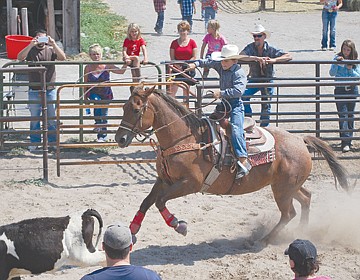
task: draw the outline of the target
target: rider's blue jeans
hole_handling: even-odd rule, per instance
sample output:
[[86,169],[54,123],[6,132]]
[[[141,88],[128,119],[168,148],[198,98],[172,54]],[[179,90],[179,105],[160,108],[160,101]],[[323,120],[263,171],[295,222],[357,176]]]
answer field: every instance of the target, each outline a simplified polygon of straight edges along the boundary
[[231,139],[235,155],[239,158],[240,157],[247,157],[246,143],[245,139],[244,130],[244,108],[243,104],[241,100],[236,98],[235,98],[227,100],[230,104],[232,109],[230,115],[230,122],[232,126],[232,130]]

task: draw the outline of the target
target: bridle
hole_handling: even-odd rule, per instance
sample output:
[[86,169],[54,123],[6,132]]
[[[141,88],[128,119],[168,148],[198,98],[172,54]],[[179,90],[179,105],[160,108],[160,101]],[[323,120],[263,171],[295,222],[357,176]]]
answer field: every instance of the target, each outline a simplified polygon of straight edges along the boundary
[[[154,109],[149,106],[148,105],[148,99],[146,99],[146,100],[142,106],[138,109],[133,109],[134,112],[136,116],[136,120],[134,124],[129,123],[123,120],[122,121],[120,127],[124,129],[129,131],[130,133],[134,134],[134,138],[138,141],[142,143],[152,136],[155,132],[154,129],[142,131],[137,127],[141,127],[143,123],[143,116],[148,108],[149,109],[150,109],[155,113]],[[141,96],[137,94],[134,94],[140,97],[141,99]],[[138,137],[140,136],[144,137],[142,138]]]
[[[154,134],[159,131],[173,124],[179,120],[184,118],[188,116],[189,114],[182,116],[178,119],[162,126],[157,129],[153,129],[145,131],[140,131],[138,128],[138,124],[142,125],[143,116],[147,109],[149,109],[153,111],[154,115],[156,115],[158,111],[155,111],[155,109],[148,105],[148,99],[146,99],[146,100],[142,106],[138,109],[133,109],[133,110],[137,116],[136,122],[133,124],[127,122],[123,120],[122,121],[120,127],[128,131],[133,134],[134,134],[134,138],[138,141],[142,143],[148,139]],[[142,100],[142,97],[138,94],[133,94],[139,96]],[[144,137],[140,139],[139,136],[140,136]],[[127,126],[123,126],[123,124],[125,125]]]

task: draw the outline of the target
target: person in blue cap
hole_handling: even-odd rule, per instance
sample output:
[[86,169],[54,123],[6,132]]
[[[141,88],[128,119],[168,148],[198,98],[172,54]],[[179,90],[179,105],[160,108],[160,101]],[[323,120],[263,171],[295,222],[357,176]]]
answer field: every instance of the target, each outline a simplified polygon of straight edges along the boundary
[[292,270],[295,274],[294,280],[312,279],[313,280],[331,280],[331,278],[327,276],[316,276],[315,274],[319,269],[319,263],[317,260],[317,250],[313,243],[312,244],[309,240],[295,239],[289,246],[285,251],[285,255],[289,255],[289,263]]

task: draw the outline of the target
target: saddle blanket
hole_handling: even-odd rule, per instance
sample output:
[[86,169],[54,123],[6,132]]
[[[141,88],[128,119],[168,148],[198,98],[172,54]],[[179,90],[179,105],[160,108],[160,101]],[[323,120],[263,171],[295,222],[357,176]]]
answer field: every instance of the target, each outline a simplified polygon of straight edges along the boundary
[[273,147],[271,150],[263,152],[258,153],[253,155],[249,155],[248,158],[248,159],[253,167],[256,166],[272,162],[276,159],[275,153],[275,149]]

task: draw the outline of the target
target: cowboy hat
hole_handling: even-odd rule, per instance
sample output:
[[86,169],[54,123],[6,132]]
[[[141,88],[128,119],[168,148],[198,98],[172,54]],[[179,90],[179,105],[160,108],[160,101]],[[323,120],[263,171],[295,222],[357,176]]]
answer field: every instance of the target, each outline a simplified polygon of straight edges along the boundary
[[239,55],[239,50],[237,46],[229,44],[224,46],[223,47],[221,51],[222,52],[213,52],[211,55],[211,59],[217,61],[221,61],[227,59],[240,59],[244,57],[243,55]]
[[259,34],[264,33],[266,36],[266,38],[270,38],[271,33],[267,30],[260,24],[256,24],[255,27],[254,31],[251,32],[251,34],[256,35],[254,34]]

